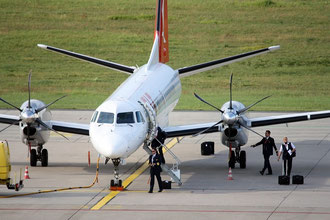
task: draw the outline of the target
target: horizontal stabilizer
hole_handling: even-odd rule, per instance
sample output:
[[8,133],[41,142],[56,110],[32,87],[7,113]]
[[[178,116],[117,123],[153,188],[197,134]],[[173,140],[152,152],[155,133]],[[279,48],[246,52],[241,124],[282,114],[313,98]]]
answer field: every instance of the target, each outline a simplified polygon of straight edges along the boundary
[[136,67],[131,67],[104,60],[96,58],[81,54],[65,50],[49,46],[41,44],[38,44],[38,47],[48,50],[63,54],[69,56],[82,60],[100,65],[111,69],[126,73],[127,74],[131,74],[134,72],[135,68]]
[[254,51],[241,54],[221,59],[212,61],[206,63],[198,64],[193,66],[181,68],[177,70],[180,75],[181,78],[184,77],[202,72],[216,68],[245,59],[259,55],[270,52],[276,50],[280,48],[279,44],[278,46],[273,46],[266,48]]

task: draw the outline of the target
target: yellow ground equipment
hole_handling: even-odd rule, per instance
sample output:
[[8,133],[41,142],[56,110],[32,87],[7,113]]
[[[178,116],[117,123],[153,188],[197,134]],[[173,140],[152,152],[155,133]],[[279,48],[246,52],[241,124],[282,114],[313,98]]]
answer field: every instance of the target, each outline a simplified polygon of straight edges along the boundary
[[[24,186],[23,183],[23,179],[22,181],[20,177],[20,181],[17,183],[12,184],[11,181],[12,183],[10,176],[11,167],[10,160],[10,155],[9,146],[7,141],[0,141],[0,184],[2,185],[6,185],[8,189],[15,189],[15,191],[19,191]],[[20,172],[20,176],[21,178],[21,174]]]

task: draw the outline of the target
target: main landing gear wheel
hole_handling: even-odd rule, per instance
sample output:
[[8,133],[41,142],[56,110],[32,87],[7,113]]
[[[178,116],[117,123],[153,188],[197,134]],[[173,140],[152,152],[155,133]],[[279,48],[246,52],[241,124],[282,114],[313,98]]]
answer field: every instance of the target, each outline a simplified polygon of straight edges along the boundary
[[240,168],[243,169],[247,168],[246,167],[246,152],[245,151],[241,151],[240,154],[239,160],[240,164]]
[[231,155],[230,159],[228,163],[228,166],[233,169],[235,168],[235,164],[236,160],[234,151],[231,151]]
[[36,149],[31,149],[30,156],[30,166],[36,166],[37,162],[37,154]]
[[43,149],[41,155],[41,163],[43,167],[49,166],[48,165],[48,153],[47,149]]

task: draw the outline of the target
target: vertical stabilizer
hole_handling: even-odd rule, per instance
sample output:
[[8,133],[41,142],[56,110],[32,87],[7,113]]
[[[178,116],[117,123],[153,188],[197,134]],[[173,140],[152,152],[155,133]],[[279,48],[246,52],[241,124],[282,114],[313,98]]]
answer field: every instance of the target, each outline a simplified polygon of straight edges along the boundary
[[154,42],[151,54],[149,59],[148,64],[149,67],[154,64],[159,63],[165,63],[169,61],[168,39],[168,25],[167,4],[167,0],[158,0],[156,11],[155,28],[154,38]]

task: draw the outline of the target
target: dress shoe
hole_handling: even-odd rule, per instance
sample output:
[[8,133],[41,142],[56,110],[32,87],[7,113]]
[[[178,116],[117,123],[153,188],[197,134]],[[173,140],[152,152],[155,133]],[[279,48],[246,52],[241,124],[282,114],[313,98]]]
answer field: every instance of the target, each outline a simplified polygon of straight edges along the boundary
[[272,175],[272,173],[268,173],[265,175]]
[[264,175],[264,172],[263,171],[259,171],[260,174],[263,175]]
[[162,192],[164,190],[162,189],[161,189],[157,192]]
[[153,193],[153,191],[148,191],[148,193]]

